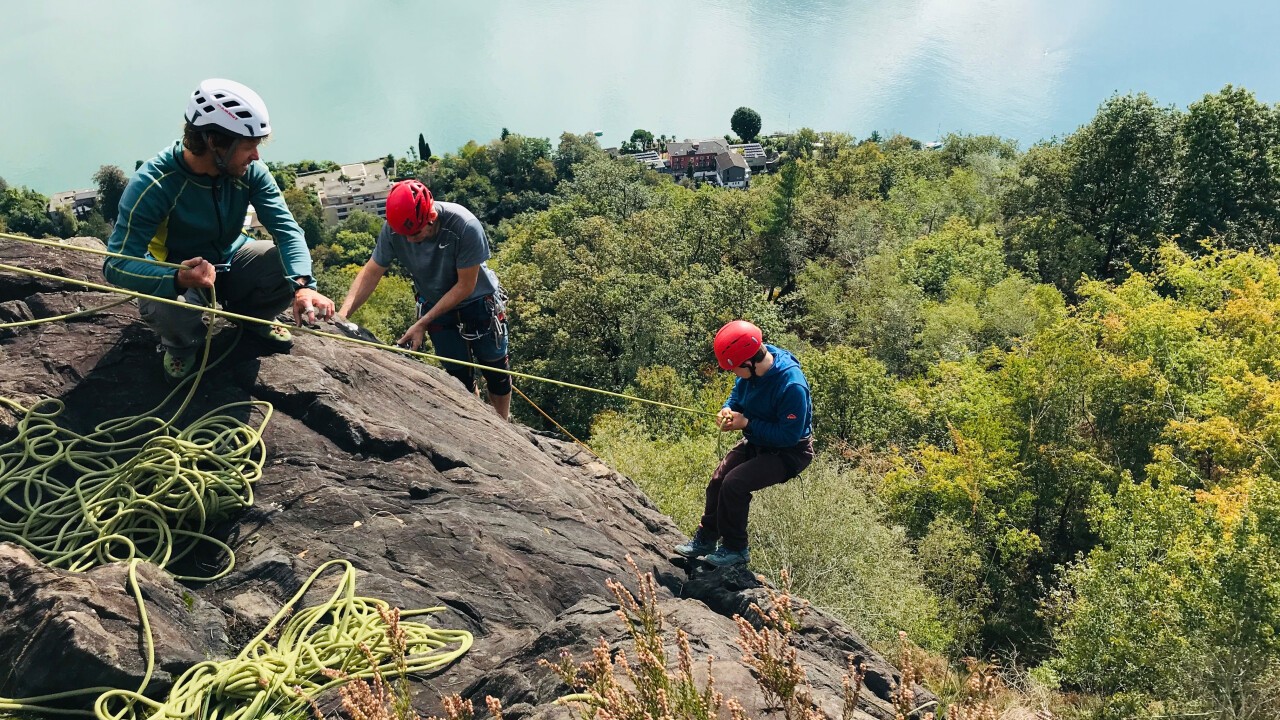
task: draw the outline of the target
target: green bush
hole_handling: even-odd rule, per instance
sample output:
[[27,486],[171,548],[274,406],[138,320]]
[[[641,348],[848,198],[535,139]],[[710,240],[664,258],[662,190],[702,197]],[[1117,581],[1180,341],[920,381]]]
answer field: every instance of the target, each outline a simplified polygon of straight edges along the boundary
[[924,585],[922,570],[902,529],[885,525],[869,488],[869,479],[830,454],[821,454],[800,477],[757,493],[752,504],[750,533],[753,567],[776,581],[784,568],[789,568],[795,593],[845,621],[869,641],[886,651],[896,645],[899,631],[904,629],[917,644],[938,651],[952,644],[954,632],[941,621],[938,597]]

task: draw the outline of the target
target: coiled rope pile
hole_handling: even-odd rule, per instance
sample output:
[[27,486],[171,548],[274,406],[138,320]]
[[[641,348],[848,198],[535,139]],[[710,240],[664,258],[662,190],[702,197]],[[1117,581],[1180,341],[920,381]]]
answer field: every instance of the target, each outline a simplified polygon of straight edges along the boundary
[[[424,622],[398,619],[385,601],[356,595],[355,570],[345,559],[322,563],[266,626],[234,659],[197,663],[178,678],[165,701],[152,700],[144,695],[155,665],[154,643],[136,575],[137,558],[129,562],[129,583],[139,610],[146,651],[146,672],[141,686],[135,691],[100,687],[16,700],[0,699],[0,710],[89,715],[102,720],[168,720],[180,718],[205,718],[211,720],[274,720],[284,717],[298,717],[325,691],[351,681],[399,673],[429,672],[446,666],[470,650],[474,637],[465,630],[436,629]],[[289,615],[319,577],[332,568],[343,569],[337,585],[326,602]],[[52,704],[87,695],[97,695],[93,711],[60,708]],[[399,619],[442,612],[443,606],[400,612]]]
[[[175,424],[189,405],[208,364],[212,333],[206,337],[200,370],[173,389],[157,406],[142,414],[105,421],[83,436],[56,423],[66,406],[58,399],[45,399],[28,406],[0,396],[0,404],[17,416],[16,437],[0,446],[0,539],[18,543],[47,565],[79,572],[104,563],[141,558],[166,569],[208,542],[222,550],[227,560],[222,568],[209,575],[178,575],[180,579],[213,580],[231,571],[235,558],[225,543],[208,534],[210,526],[253,503],[252,485],[260,478],[265,451],[261,435],[274,409],[268,402],[248,401],[223,405],[180,430]],[[167,420],[157,416],[185,388],[186,395]],[[252,426],[232,414],[255,415],[262,418]]]

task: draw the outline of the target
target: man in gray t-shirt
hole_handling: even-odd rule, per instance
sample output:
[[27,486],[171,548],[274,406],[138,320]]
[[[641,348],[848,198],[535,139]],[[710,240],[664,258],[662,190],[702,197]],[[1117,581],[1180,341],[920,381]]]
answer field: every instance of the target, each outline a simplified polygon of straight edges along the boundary
[[[345,320],[367,300],[394,260],[407,269],[412,280],[419,305],[419,319],[396,342],[417,350],[428,335],[438,356],[483,365],[490,403],[504,420],[509,416],[511,385],[509,371],[507,328],[500,285],[494,273],[484,264],[490,255],[488,239],[479,220],[460,204],[434,201],[427,187],[415,180],[397,182],[388,196],[385,221],[370,260],[363,266],[352,283],[338,313]],[[444,362],[445,369],[472,391],[476,390],[472,368]]]

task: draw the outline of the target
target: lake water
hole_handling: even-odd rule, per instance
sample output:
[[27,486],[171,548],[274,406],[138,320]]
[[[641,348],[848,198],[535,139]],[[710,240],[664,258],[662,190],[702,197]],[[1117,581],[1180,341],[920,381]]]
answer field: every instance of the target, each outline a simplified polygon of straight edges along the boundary
[[254,87],[267,101],[276,133],[262,154],[269,160],[328,159],[345,162],[407,152],[421,131],[438,155],[469,140],[489,141],[505,127],[523,134],[555,138],[563,131],[602,131],[601,144],[616,145],[638,128],[682,138],[723,135],[733,109],[744,104],[760,112],[766,133],[806,127],[865,135],[898,131],[926,141],[950,131],[999,134],[1028,144],[1076,129],[1112,92],[1146,91],[1162,103],[1183,106],[1229,83],[1247,87],[1268,103],[1280,100],[1280,2],[1231,0],[1209,4],[1187,0],[1057,0],[705,1],[470,0],[466,2],[225,0],[215,3],[150,0],[13,0],[0,8],[0,178],[45,192],[92,186],[90,176],[103,163],[130,169],[178,136],[187,95],[204,76],[230,77]]

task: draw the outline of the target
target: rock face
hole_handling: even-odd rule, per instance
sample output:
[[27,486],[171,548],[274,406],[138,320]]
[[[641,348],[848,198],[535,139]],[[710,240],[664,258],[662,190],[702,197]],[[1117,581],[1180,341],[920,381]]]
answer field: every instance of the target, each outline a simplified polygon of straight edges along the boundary
[[[268,354],[245,339],[204,378],[188,419],[230,402],[257,399],[273,402],[276,411],[265,431],[268,459],[253,508],[225,525],[223,537],[236,551],[234,571],[216,582],[184,587],[152,567],[140,573],[154,627],[163,633],[158,665],[167,675],[205,657],[230,656],[273,615],[318,564],[345,558],[359,569],[359,592],[404,607],[447,606],[431,623],[475,633],[474,648],[453,666],[415,684],[419,710],[439,712],[439,695],[459,692],[481,704],[486,693],[502,699],[510,717],[569,717],[569,710],[551,703],[568,690],[538,662],[568,650],[584,661],[601,635],[621,649],[625,636],[604,581],[613,577],[635,588],[625,556],[658,578],[667,625],[689,631],[696,657],[714,655],[718,690],[741,700],[753,717],[769,713],[752,677],[740,663],[733,615],[767,596],[749,575],[692,576],[668,550],[684,537],[632,483],[577,446],[498,420],[487,407],[440,370],[389,352],[301,335],[290,354]],[[78,575],[46,570],[14,545],[0,545],[0,696],[23,696],[102,683],[135,688],[142,668],[136,615],[120,564]],[[66,402],[62,424],[82,430],[110,417],[146,412],[167,394],[153,337],[130,303],[89,317],[0,332],[0,394],[24,403],[51,396]],[[847,627],[815,610],[796,640],[816,699],[829,716],[838,717],[845,654],[862,655],[869,665],[861,711],[875,718],[893,717],[888,698],[897,674]],[[0,271],[0,323],[103,305],[118,297]],[[79,252],[22,245],[0,238],[0,262],[101,283],[100,258]],[[12,436],[13,418],[0,409],[0,441]],[[215,337],[215,353],[230,343],[231,331]],[[82,673],[41,671],[61,667],[93,666]]]

